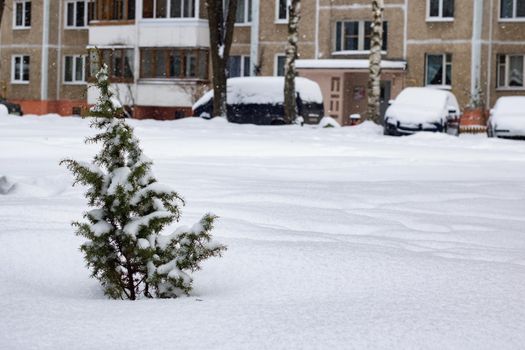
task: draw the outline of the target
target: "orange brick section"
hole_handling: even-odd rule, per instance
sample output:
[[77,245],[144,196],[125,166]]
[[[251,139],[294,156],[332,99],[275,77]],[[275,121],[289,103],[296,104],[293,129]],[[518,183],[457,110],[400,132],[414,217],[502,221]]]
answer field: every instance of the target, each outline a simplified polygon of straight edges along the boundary
[[28,114],[40,115],[53,113],[58,114],[62,116],[68,116],[72,115],[75,108],[81,111],[85,111],[88,106],[86,100],[63,100],[53,101],[31,100],[10,100],[10,102],[17,103],[21,105],[23,113],[27,115]]
[[133,113],[133,118],[138,119],[145,119],[168,120],[173,120],[191,116],[192,114],[192,109],[188,107],[166,107],[144,106],[135,106]]

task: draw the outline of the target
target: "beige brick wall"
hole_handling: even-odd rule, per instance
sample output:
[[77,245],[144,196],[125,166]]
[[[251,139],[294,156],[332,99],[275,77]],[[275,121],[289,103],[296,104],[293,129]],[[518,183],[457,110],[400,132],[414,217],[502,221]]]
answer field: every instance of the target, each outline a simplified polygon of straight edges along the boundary
[[[1,29],[1,39],[2,47],[0,51],[1,58],[0,75],[0,85],[7,98],[16,100],[20,99],[37,100],[41,99],[41,64],[43,13],[43,0],[32,0],[32,12],[31,27],[27,29],[13,29],[13,6],[7,6],[3,17]],[[66,29],[64,23],[66,6],[59,7],[62,0],[51,0],[50,5],[50,11],[48,60],[49,64],[47,69],[48,77],[48,85],[47,90],[48,100],[58,100],[62,99],[73,100],[80,100],[85,99],[85,86],[62,85],[63,73],[63,55],[78,55],[85,54],[88,41],[88,29]],[[11,84],[11,56],[18,55],[30,55],[30,84]]]

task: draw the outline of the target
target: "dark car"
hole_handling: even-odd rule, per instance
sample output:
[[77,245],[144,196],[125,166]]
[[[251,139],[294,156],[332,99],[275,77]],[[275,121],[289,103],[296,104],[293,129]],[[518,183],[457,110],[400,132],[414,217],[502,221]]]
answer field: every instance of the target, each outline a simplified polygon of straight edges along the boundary
[[0,99],[0,104],[5,106],[7,109],[9,114],[22,116],[23,114],[21,107],[19,104],[12,103],[7,101],[3,99]]
[[[247,77],[245,78],[232,78],[227,81],[227,119],[231,122],[243,124],[247,123],[261,125],[284,125],[284,77]],[[308,79],[297,77],[296,82],[296,98],[298,114],[306,124],[318,124],[324,115],[324,106],[321,91],[318,84]],[[211,118],[213,114],[213,91],[209,91],[193,105],[193,115],[198,117]]]

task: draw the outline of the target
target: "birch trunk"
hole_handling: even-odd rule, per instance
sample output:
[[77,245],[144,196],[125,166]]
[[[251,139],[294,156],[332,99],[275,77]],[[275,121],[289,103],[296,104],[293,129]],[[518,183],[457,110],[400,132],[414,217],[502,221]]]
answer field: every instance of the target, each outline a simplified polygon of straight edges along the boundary
[[384,5],[383,0],[372,0],[373,19],[372,28],[370,53],[369,62],[368,100],[367,119],[381,125],[380,106],[380,92],[381,66],[381,53],[383,38],[383,15]]
[[295,66],[295,62],[298,56],[298,49],[297,45],[298,41],[298,25],[300,18],[300,14],[301,0],[291,0],[288,10],[289,10],[288,35],[288,41],[286,51],[285,73],[284,96],[285,124],[289,124],[294,122],[297,116],[297,105],[295,83],[296,71]]
[[223,0],[206,0],[205,4],[207,9],[207,14],[209,23],[210,41],[210,51],[212,67],[212,81],[214,93],[213,104],[213,112],[214,116],[218,116],[227,117],[227,66],[233,35],[237,6],[237,0],[230,0],[226,1],[226,5],[223,4]]

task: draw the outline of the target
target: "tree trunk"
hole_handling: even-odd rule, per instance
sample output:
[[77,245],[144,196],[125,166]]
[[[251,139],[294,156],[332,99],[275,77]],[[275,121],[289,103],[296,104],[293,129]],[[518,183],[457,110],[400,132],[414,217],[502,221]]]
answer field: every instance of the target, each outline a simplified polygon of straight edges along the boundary
[[5,0],[0,0],[0,26],[1,26],[3,14],[5,6]]
[[207,0],[205,2],[207,9],[210,32],[210,50],[213,74],[212,81],[214,93],[213,104],[213,115],[227,117],[227,64],[231,46],[233,39],[233,33],[236,15],[237,5],[237,0],[230,0],[226,1],[227,5],[226,12],[223,4],[223,0]]
[[286,51],[285,73],[284,98],[285,123],[289,124],[295,121],[297,114],[297,104],[295,84],[296,71],[295,66],[295,62],[298,56],[298,50],[297,46],[298,40],[298,25],[300,18],[300,12],[301,0],[291,0],[288,10],[289,11],[288,32],[288,41]]
[[383,38],[383,15],[384,5],[383,0],[372,0],[373,19],[369,63],[368,99],[367,119],[381,125],[380,106],[380,98],[381,60],[381,53]]

